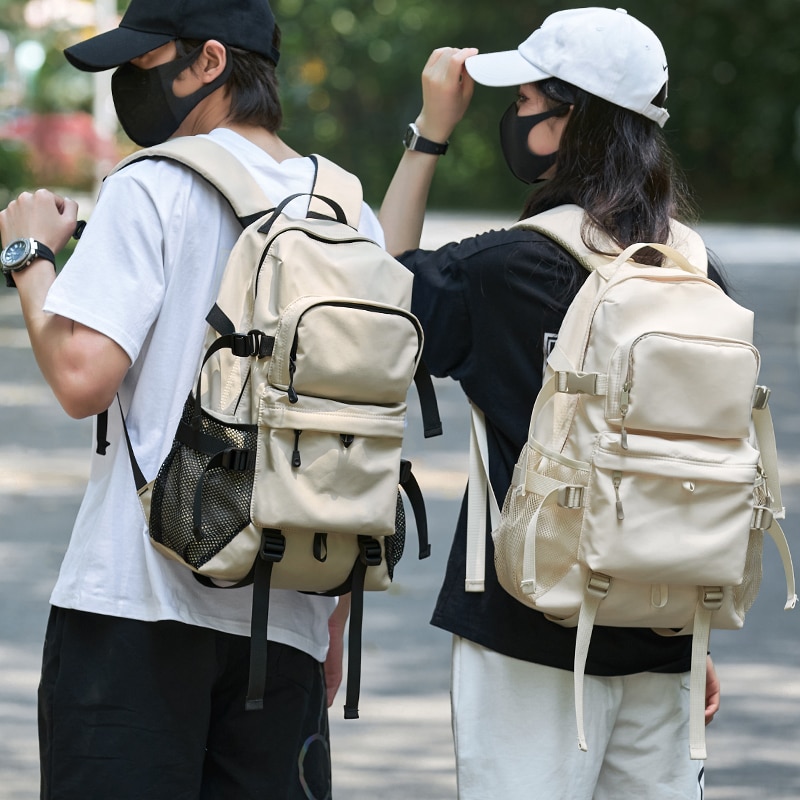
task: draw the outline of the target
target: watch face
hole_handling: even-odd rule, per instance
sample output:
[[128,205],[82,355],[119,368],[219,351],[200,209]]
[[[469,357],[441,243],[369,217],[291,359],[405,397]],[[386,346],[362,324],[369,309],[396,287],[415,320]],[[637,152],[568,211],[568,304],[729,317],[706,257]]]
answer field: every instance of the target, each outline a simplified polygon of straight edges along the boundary
[[31,250],[31,246],[29,241],[25,239],[18,239],[13,241],[4,249],[0,255],[0,260],[4,268],[12,268],[20,265],[24,263],[30,254]]

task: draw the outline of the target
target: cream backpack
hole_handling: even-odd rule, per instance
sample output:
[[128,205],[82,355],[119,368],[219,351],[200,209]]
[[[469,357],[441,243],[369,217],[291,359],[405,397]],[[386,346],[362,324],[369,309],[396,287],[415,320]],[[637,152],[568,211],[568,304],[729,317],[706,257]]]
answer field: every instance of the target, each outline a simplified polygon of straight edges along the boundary
[[482,591],[487,494],[492,521],[496,571],[501,586],[516,599],[564,627],[578,627],[574,664],[576,712],[579,747],[587,750],[583,721],[583,675],[593,626],[649,627],[666,636],[693,634],[690,713],[690,757],[706,758],[704,719],[706,657],[710,628],[739,629],[760,588],[763,534],[766,530],[777,546],[785,569],[788,610],[796,604],[793,568],[787,541],[777,521],[783,516],[774,433],[768,405],[769,389],[758,384],[760,356],[753,344],[753,314],[730,299],[706,275],[706,250],[698,234],[675,222],[669,247],[650,244],[666,256],[663,267],[640,265],[632,259],[643,245],[633,245],[614,258],[590,252],[581,239],[582,208],[564,205],[517,224],[549,236],[591,272],[568,309],[532,411],[528,439],[520,454],[501,512],[487,487],[488,459],[483,415],[473,407],[466,591]]
[[[405,543],[405,512],[397,486],[403,487],[414,511],[421,559],[430,555],[423,499],[408,462],[401,459],[409,386],[416,380],[426,437],[442,433],[433,386],[421,360],[423,336],[419,321],[410,313],[412,274],[375,242],[357,233],[363,193],[356,177],[316,155],[317,173],[307,218],[291,218],[282,211],[298,194],[274,206],[235,156],[209,138],[193,135],[137,152],[115,168],[146,158],[169,158],[192,169],[223,193],[244,228],[226,263],[216,303],[206,317],[209,324],[195,389],[186,401],[171,451],[152,480],[142,475],[128,438],[130,459],[153,545],[164,555],[190,568],[205,585],[235,588],[253,583],[250,682],[246,707],[258,710],[263,704],[270,588],[331,595],[352,594],[345,718],[358,717],[363,590],[387,590]],[[98,451],[104,439],[103,422],[98,421]]]

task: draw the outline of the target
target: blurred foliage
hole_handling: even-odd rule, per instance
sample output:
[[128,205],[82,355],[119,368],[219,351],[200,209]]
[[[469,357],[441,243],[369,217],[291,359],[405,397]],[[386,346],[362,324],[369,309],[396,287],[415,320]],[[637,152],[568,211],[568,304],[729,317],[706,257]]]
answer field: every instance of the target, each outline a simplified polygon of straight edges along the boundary
[[[694,191],[704,219],[794,222],[800,217],[800,119],[800,0],[678,0],[657,4],[649,0],[628,0],[624,7],[655,30],[664,43],[670,65],[669,119],[665,131]],[[440,45],[475,46],[485,52],[515,48],[549,13],[576,4],[546,0],[500,0],[484,5],[444,0],[273,0],[274,11],[284,33],[280,69],[286,123],[283,136],[300,152],[322,152],[360,175],[368,202],[378,206],[402,150],[401,140],[407,123],[416,117],[421,103],[420,74],[430,52]],[[507,210],[512,217],[521,207],[527,188],[508,173],[500,153],[497,130],[500,117],[515,95],[515,88],[495,89],[478,86],[469,113],[454,134],[448,154],[440,160],[431,195],[430,207]],[[32,32],[24,29],[23,0],[0,0],[0,26],[18,42],[25,35],[43,42],[48,55],[29,91],[28,107],[41,113],[91,109],[92,79],[68,66],[60,51],[71,42],[92,34],[66,20]]]
[[22,143],[14,141],[0,141],[0,177],[0,208],[5,207],[12,198],[16,190],[23,187],[30,186],[32,178],[31,170],[28,165],[28,154],[26,148]]
[[[656,31],[664,44],[670,66],[669,119],[665,131],[706,219],[796,222],[800,216],[800,43],[800,0],[675,0],[667,3],[627,0],[626,9]],[[288,120],[287,138],[301,150],[321,149],[361,175],[369,201],[378,203],[400,152],[400,139],[407,123],[415,118],[421,104],[420,73],[431,50],[439,45],[475,46],[484,52],[513,49],[550,13],[575,4],[545,0],[504,0],[467,6],[460,0],[318,0],[275,0],[275,11],[285,33],[282,68]],[[455,132],[447,155],[439,161],[430,206],[519,210],[527,189],[507,173],[498,144],[499,117],[515,96],[515,90],[477,86],[470,111]]]

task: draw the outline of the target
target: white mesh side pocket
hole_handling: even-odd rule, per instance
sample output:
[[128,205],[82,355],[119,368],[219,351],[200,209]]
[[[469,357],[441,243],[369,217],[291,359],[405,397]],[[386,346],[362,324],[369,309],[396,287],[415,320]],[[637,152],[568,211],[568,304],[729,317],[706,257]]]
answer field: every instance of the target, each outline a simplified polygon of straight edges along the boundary
[[[516,473],[520,477],[510,487],[505,499],[500,524],[493,534],[495,553],[495,565],[500,585],[519,601],[531,607],[536,607],[536,600],[551,590],[575,567],[579,547],[583,510],[579,507],[569,508],[559,505],[557,496],[553,491],[555,485],[582,487],[587,484],[589,475],[588,466],[568,459],[560,459],[557,454],[546,454],[528,444],[520,456]],[[531,576],[526,576],[525,562],[526,556],[533,565],[534,583],[530,583]]]

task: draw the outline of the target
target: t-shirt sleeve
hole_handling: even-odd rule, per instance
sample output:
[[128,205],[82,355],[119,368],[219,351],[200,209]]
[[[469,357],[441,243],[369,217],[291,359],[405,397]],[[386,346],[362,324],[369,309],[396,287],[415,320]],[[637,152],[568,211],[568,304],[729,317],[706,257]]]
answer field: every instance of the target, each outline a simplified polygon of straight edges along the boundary
[[[107,179],[90,220],[74,252],[48,293],[44,307],[46,311],[66,317],[106,335],[122,347],[134,362],[163,301],[165,281],[164,268],[164,223],[152,197],[132,171],[122,171]],[[155,166],[147,163],[138,166],[145,168]]]

